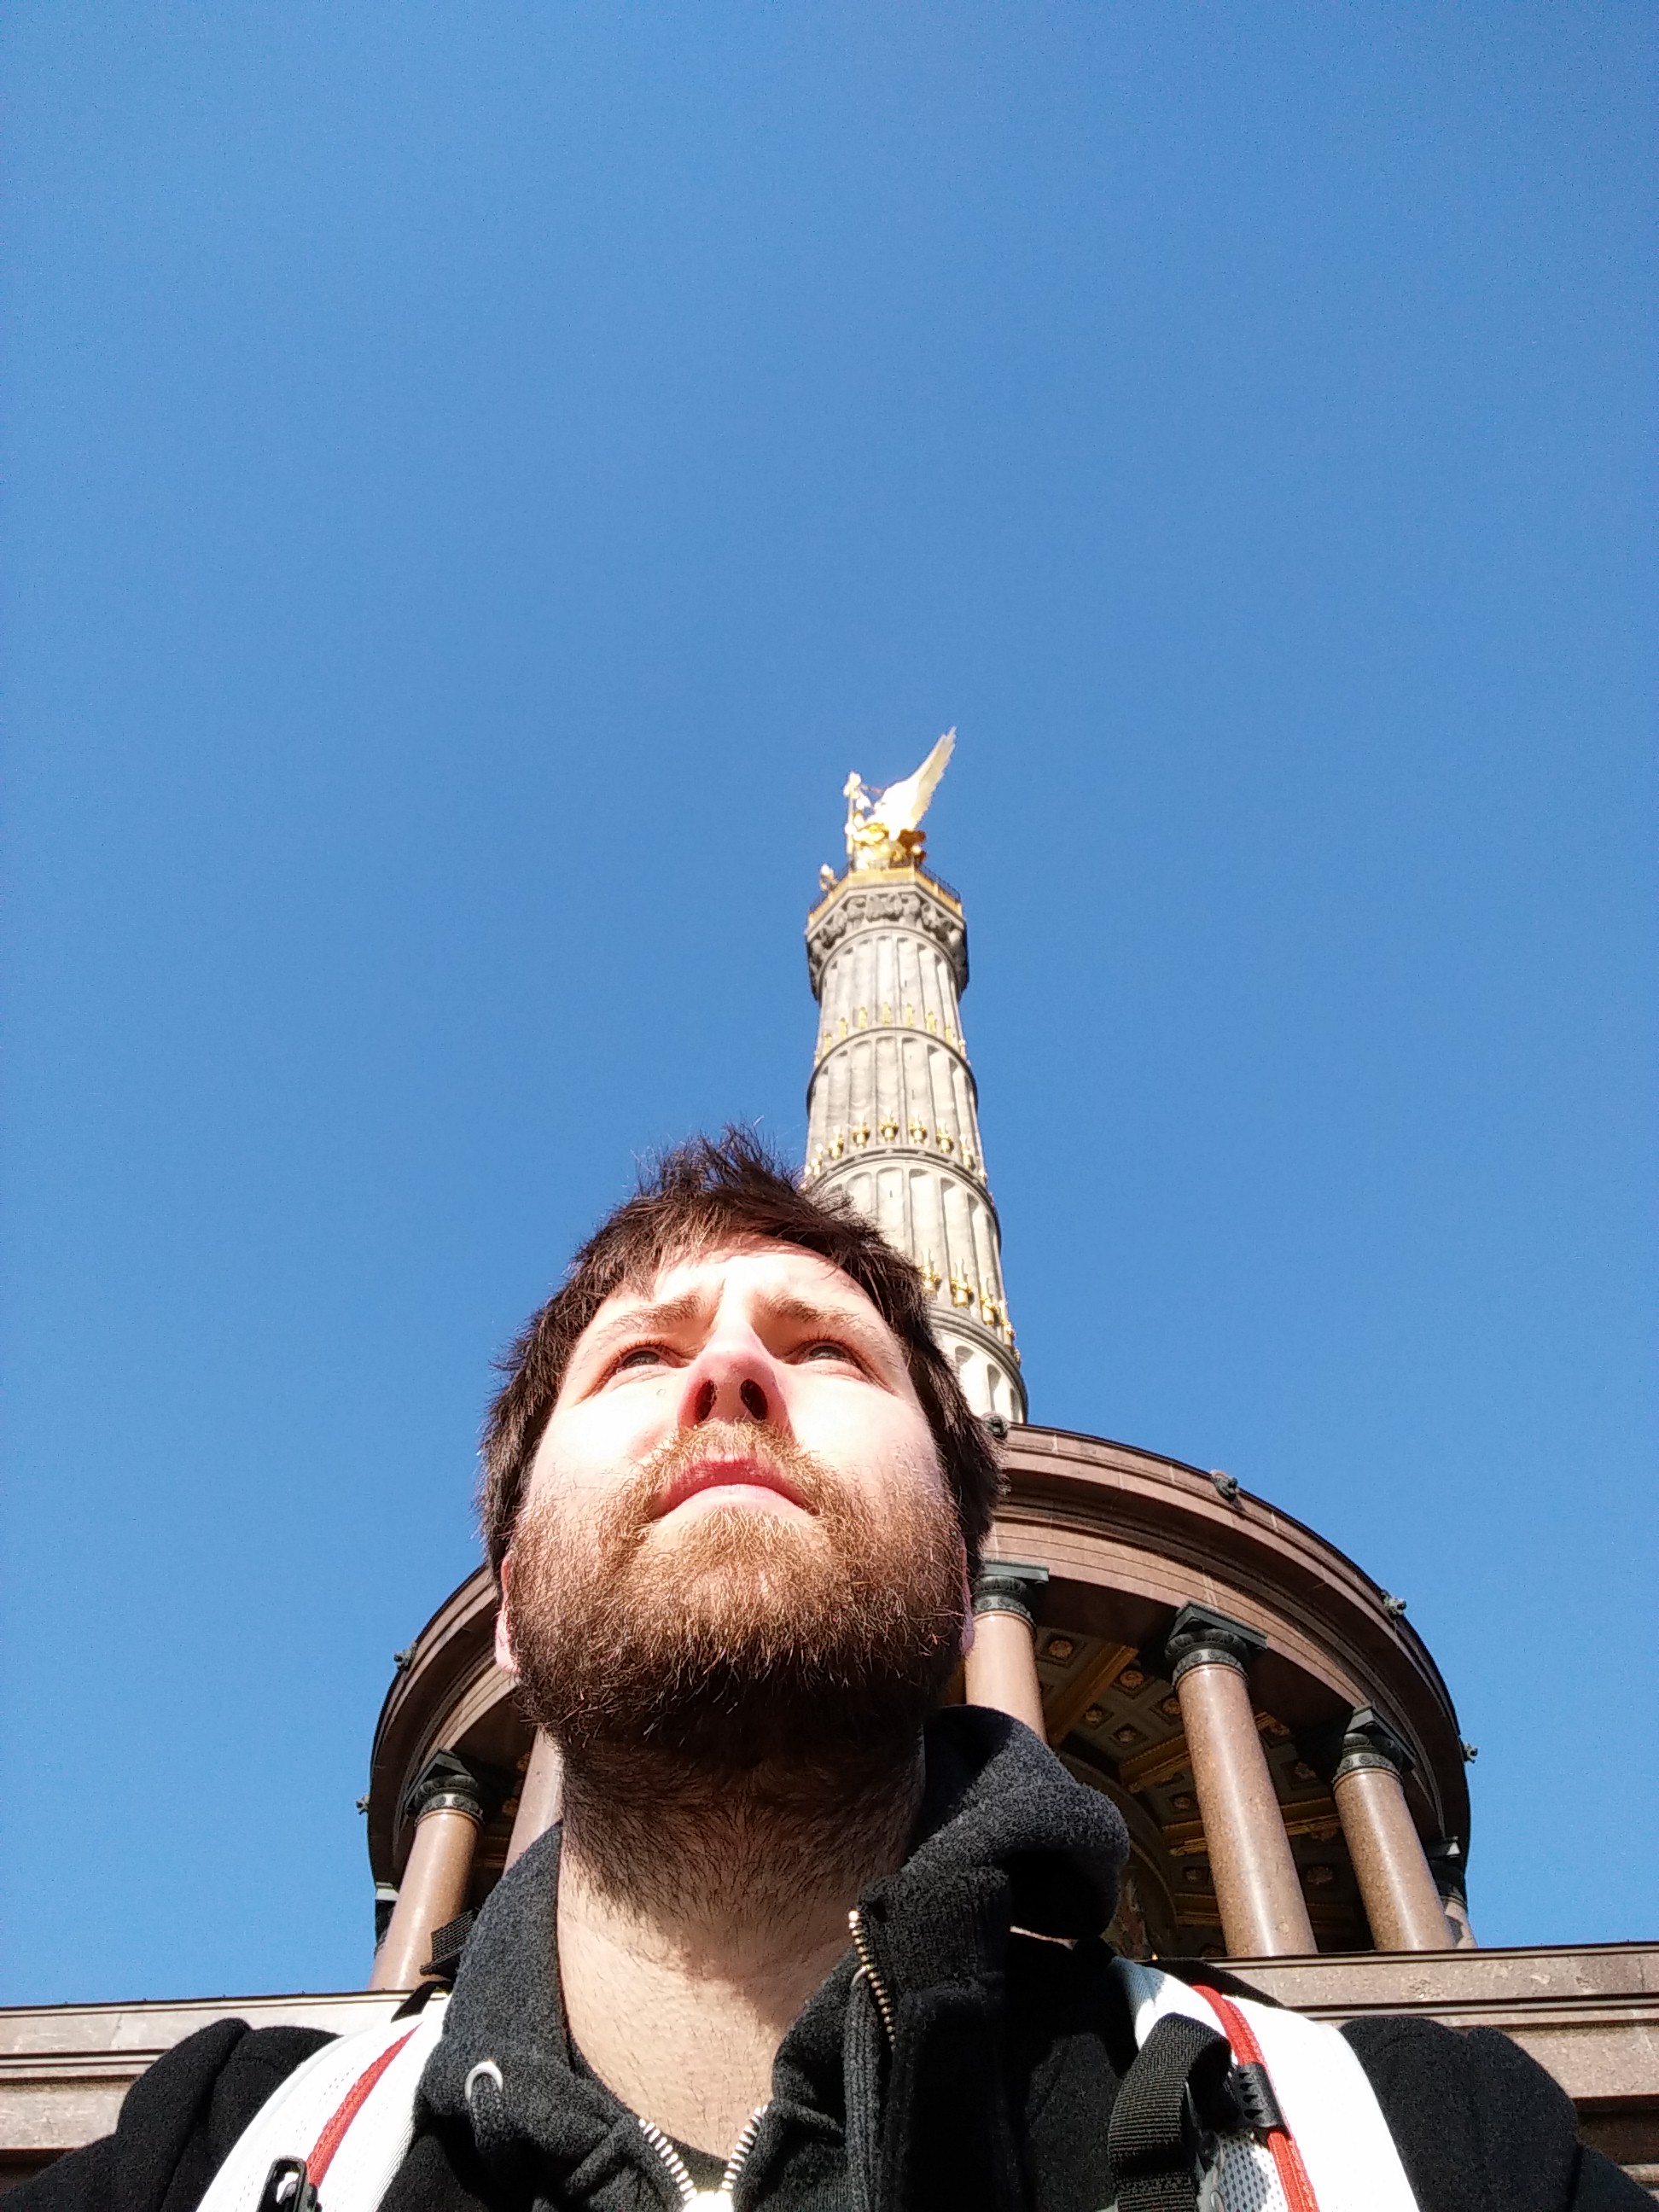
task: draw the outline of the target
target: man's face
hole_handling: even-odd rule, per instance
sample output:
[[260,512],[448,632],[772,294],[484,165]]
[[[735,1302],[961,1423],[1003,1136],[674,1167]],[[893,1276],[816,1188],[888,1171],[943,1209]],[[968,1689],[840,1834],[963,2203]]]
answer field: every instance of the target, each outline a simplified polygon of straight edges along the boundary
[[587,1739],[635,1738],[745,1764],[813,1735],[914,1727],[949,1674],[962,1635],[963,1552],[953,1504],[901,1344],[862,1291],[826,1261],[791,1247],[757,1244],[670,1264],[648,1287],[617,1293],[579,1339],[536,1457],[508,1559],[500,1633],[503,1662],[520,1671],[536,1714],[572,1751]]

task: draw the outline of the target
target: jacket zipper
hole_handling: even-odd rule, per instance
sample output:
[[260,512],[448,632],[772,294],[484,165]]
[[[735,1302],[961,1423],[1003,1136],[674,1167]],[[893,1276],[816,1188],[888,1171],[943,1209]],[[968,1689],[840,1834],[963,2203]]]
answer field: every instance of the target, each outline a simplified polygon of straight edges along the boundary
[[732,2212],[735,2185],[751,2151],[762,2120],[769,2106],[763,2104],[751,2113],[729,2156],[717,2190],[700,2191],[684,2160],[663,2130],[648,2121],[638,2120],[641,2131],[661,2159],[675,2183],[683,2208],[698,2207],[700,2212]]
[[[732,2212],[734,2187],[752,2149],[760,2124],[769,2106],[763,2105],[752,2112],[729,2157],[717,2191],[699,2191],[683,2159],[662,2130],[649,2121],[638,2120],[641,2131],[662,2160],[678,2190],[683,2212],[696,2207],[699,2212]],[[849,1929],[860,1962],[859,1972],[868,1982],[890,2048],[896,2044],[894,2013],[890,1999],[876,1963],[861,1908],[853,1907],[848,1915]]]
[[854,1947],[860,1963],[859,1971],[867,1981],[877,2006],[890,2049],[896,2045],[896,2033],[892,2005],[875,1961],[861,1908],[854,1907],[849,1911],[848,1921]]

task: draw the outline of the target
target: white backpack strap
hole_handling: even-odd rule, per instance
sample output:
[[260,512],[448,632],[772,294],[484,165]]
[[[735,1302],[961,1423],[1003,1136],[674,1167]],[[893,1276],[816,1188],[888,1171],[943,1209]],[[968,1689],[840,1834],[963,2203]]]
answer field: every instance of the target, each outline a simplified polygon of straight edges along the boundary
[[258,2212],[272,2167],[281,2160],[305,2166],[304,2185],[296,2173],[283,2212],[303,2212],[300,2189],[326,2192],[330,2212],[374,2212],[412,2139],[415,2095],[428,2059],[441,2034],[447,1998],[431,1999],[416,2020],[399,2020],[335,2039],[300,2065],[266,2100],[233,2146],[204,2195],[198,2212]]
[[[1360,2063],[1340,2030],[1290,2011],[1250,2000],[1226,1997],[1218,2009],[1195,1990],[1152,1966],[1117,1958],[1112,1966],[1129,2004],[1138,2046],[1144,2046],[1159,2018],[1177,2014],[1225,2034],[1238,2061],[1240,2031],[1252,2041],[1264,2067],[1318,2212],[1419,2212],[1384,2116]],[[1220,2179],[1222,2212],[1233,2212],[1234,2203],[1304,2212],[1286,2190],[1285,2168],[1266,2145],[1251,2137],[1226,2137]]]

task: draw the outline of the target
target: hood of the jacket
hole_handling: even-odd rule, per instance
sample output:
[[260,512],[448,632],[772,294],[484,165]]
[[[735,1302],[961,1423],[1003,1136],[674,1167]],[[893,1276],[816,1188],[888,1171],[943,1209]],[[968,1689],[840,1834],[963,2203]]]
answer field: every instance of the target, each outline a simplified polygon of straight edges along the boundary
[[[1060,1938],[1097,1935],[1110,1919],[1128,1846],[1122,1819],[1107,1798],[1078,1782],[1028,1728],[987,1708],[945,1708],[927,1727],[925,1798],[909,1856],[860,1899],[879,1971],[900,2021],[926,2022],[930,1993],[998,1984],[1010,1926]],[[422,2100],[440,2121],[466,2123],[480,2156],[501,2182],[530,2180],[537,2196],[551,2183],[564,2202],[676,2204],[665,2171],[657,2171],[632,2114],[574,2058],[557,1975],[556,1911],[559,1838],[556,1828],[528,1850],[495,1887],[466,1943],[440,2043],[422,2079]],[[834,2152],[853,2133],[848,2110],[872,2069],[853,2055],[859,2026],[870,2041],[870,2007],[850,2002],[857,1963],[850,1948],[789,2030],[775,2065],[773,2105],[757,2160],[792,2127]],[[644,2180],[618,2197],[611,2187],[627,2171]]]

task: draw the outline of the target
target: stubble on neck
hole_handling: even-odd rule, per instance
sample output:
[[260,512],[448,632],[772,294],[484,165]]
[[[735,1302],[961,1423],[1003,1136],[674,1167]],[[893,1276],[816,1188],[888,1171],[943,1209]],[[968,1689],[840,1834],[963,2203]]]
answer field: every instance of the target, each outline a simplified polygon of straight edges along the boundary
[[632,1922],[688,1957],[786,1945],[820,1919],[839,1929],[838,1948],[846,1942],[847,1912],[867,1883],[902,1864],[922,1796],[923,1760],[920,1737],[806,1759],[774,1759],[743,1771],[725,1770],[636,1743],[617,1753],[591,1745],[566,1769],[562,1875],[614,1917]]
[[567,1784],[557,1911],[560,1971],[568,2028],[588,2064],[630,2108],[684,2142],[720,2154],[734,2142],[749,2115],[770,2096],[773,2059],[788,2029],[848,1944],[848,1911],[866,1884],[902,1864],[921,1802],[924,1773],[919,1741],[908,1753],[811,1767],[777,1763],[723,1777],[662,1753],[630,1749],[623,1772],[587,1757]]

